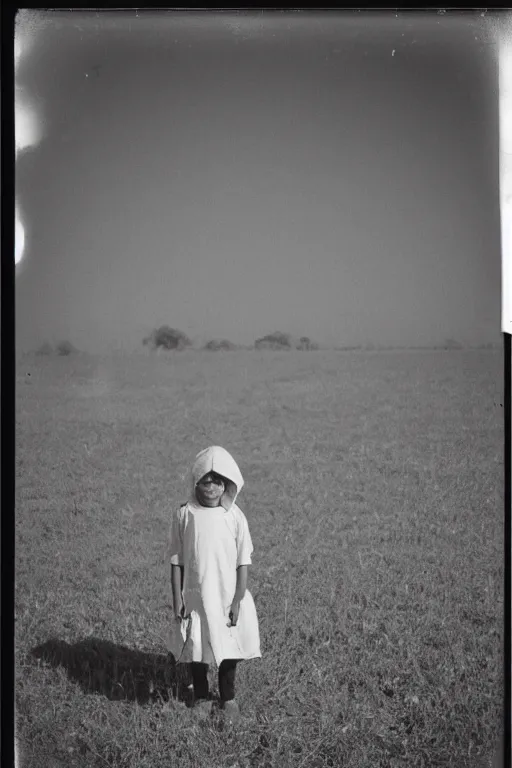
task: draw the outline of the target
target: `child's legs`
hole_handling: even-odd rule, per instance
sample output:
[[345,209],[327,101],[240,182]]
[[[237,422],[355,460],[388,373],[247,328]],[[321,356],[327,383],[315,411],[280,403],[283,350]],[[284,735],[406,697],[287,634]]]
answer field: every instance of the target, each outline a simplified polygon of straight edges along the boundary
[[238,660],[226,659],[221,662],[219,669],[219,677],[218,675],[219,684],[220,700],[224,702],[232,700],[235,698],[235,683],[236,667]]
[[207,678],[208,669],[208,665],[200,662],[192,662],[190,666],[192,678],[195,699],[207,699],[209,694],[208,677]]

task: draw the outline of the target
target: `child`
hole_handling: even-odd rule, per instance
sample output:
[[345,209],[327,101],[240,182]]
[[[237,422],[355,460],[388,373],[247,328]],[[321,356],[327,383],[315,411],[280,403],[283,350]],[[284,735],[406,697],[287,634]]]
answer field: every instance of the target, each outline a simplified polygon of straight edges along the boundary
[[209,699],[207,672],[210,664],[217,665],[221,708],[234,719],[238,713],[234,686],[237,661],[261,657],[258,621],[253,599],[247,588],[247,577],[253,548],[246,517],[234,502],[245,483],[238,466],[229,453],[219,446],[211,446],[198,454],[192,469],[189,501],[173,513],[170,531],[170,553],[174,618],[170,638],[170,649],[178,663],[191,663],[195,704]]

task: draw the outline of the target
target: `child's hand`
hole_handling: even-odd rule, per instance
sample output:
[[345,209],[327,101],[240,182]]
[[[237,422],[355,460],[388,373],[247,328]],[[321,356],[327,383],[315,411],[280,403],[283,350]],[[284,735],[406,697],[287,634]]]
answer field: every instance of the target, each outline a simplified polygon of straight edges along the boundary
[[175,620],[181,622],[183,618],[184,611],[184,607],[182,604],[181,606],[177,606],[174,610],[174,616]]
[[231,605],[229,616],[231,624],[227,626],[236,626],[239,617],[240,601],[234,600]]

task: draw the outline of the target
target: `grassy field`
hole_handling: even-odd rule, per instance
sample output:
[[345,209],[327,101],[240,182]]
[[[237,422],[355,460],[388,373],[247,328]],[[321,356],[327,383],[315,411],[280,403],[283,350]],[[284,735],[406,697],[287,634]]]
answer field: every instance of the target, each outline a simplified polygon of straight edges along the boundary
[[[501,733],[502,711],[503,515],[502,354],[495,351],[353,353],[319,352],[185,352],[161,356],[21,358],[17,372],[16,653],[16,703],[20,766],[41,767],[206,768],[462,766],[488,766]],[[259,614],[263,659],[240,664],[237,696],[245,718],[235,729],[216,714],[204,720],[185,705],[187,675],[166,656],[165,636],[170,617],[170,581],[166,550],[169,511],[186,498],[185,474],[197,451],[212,443],[224,445],[236,458],[247,483],[238,501],[249,521],[255,550],[249,581]]]

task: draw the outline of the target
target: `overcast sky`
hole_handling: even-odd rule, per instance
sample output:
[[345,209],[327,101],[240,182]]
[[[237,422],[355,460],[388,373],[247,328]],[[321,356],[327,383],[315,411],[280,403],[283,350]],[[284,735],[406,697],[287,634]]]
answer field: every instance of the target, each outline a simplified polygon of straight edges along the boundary
[[275,330],[310,336],[323,344],[431,344],[454,338],[471,344],[500,340],[500,249],[497,62],[480,13],[453,19],[436,14],[354,13],[158,13],[39,12],[19,27],[32,44],[19,63],[18,83],[40,119],[41,139],[17,158],[17,197],[26,231],[26,251],[16,276],[17,344],[23,349],[67,337],[81,349],[103,351],[113,346],[136,347],[151,328],[166,323],[200,339],[225,337],[242,344]]

